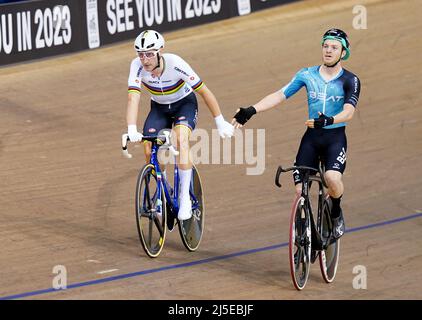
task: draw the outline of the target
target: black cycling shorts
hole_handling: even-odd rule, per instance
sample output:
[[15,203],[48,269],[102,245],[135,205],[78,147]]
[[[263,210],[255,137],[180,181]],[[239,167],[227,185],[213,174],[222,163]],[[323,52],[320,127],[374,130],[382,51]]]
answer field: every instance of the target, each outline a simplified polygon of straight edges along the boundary
[[143,129],[143,135],[145,136],[158,134],[162,129],[170,129],[174,126],[183,125],[193,131],[197,123],[198,111],[198,103],[195,95],[193,92],[177,102],[170,104],[160,104],[152,100],[151,101],[151,109],[145,121]]
[[[345,169],[346,165],[347,140],[345,132],[345,126],[331,129],[316,129],[308,128],[302,138],[296,158],[295,165],[300,166],[307,166],[315,168],[318,168],[320,158],[323,159],[326,171],[333,170],[343,173]],[[293,176],[295,184],[301,183],[301,178],[298,171],[294,171]]]

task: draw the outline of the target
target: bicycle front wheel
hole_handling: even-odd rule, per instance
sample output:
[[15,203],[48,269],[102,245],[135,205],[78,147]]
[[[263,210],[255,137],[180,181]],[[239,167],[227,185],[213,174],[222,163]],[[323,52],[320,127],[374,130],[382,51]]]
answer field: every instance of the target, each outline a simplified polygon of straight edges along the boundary
[[160,183],[158,182],[155,170],[153,165],[147,164],[140,173],[137,180],[136,197],[136,220],[139,237],[143,248],[148,256],[154,258],[160,254],[164,245],[166,233],[166,201],[163,189]]
[[336,240],[332,238],[332,225],[330,215],[330,204],[328,199],[324,199],[323,208],[321,216],[321,219],[319,219],[319,228],[321,237],[326,244],[325,249],[320,252],[319,258],[321,273],[323,278],[326,283],[331,283],[335,278],[339,260],[340,244],[340,239]]
[[203,236],[205,219],[205,213],[204,198],[203,194],[202,183],[197,169],[194,165],[192,168],[192,173],[190,189],[190,195],[192,203],[192,217],[189,219],[181,221],[179,219],[179,232],[183,243],[187,250],[192,251],[196,251],[199,246]]
[[297,290],[302,290],[306,284],[309,276],[311,251],[311,225],[310,216],[306,209],[305,199],[301,196],[298,196],[295,200],[292,209],[290,222],[289,243],[289,256],[291,276],[294,285]]

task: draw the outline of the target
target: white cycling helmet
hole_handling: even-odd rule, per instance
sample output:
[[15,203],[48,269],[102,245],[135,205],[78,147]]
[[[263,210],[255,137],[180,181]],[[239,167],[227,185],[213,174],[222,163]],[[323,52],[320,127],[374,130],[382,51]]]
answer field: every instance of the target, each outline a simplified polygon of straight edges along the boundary
[[158,50],[164,47],[165,42],[163,36],[159,33],[153,30],[148,30],[141,32],[137,37],[134,43],[134,47],[137,52],[145,51],[150,50]]

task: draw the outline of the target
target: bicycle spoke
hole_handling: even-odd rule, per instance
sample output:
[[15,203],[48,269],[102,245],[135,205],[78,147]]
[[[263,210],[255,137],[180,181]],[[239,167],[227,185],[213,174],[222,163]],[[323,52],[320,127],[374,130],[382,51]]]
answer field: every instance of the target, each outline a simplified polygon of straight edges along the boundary
[[152,241],[152,233],[153,219],[149,219],[149,224],[148,228],[149,227],[148,241],[148,245],[151,249]]
[[151,209],[152,207],[151,201],[149,187],[149,183],[146,175],[144,180],[145,182],[146,198],[148,202],[148,208]]
[[294,262],[296,262],[296,266],[297,270],[298,270],[302,261],[302,257],[303,249],[300,247],[299,247],[296,253],[297,255],[297,261]]
[[156,215],[153,220],[154,220],[154,223],[158,230],[161,237],[163,237],[164,233],[164,231],[159,219],[158,218]]

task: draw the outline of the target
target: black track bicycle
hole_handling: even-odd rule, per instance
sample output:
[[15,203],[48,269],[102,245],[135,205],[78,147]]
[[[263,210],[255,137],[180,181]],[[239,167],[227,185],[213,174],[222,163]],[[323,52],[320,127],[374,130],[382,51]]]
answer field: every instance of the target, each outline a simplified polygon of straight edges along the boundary
[[[333,226],[331,215],[331,200],[326,191],[327,185],[324,179],[324,167],[320,162],[319,169],[303,166],[295,166],[284,169],[280,166],[278,167],[275,178],[275,184],[281,188],[280,179],[281,173],[298,170],[302,178],[302,189],[301,194],[296,197],[291,210],[289,237],[289,258],[291,275],[294,286],[298,290],[302,290],[306,285],[309,276],[310,264],[315,262],[318,257],[323,280],[327,283],[332,283],[335,277],[339,260],[340,244],[340,240],[334,238],[332,230]],[[313,212],[317,212],[316,221]]]

